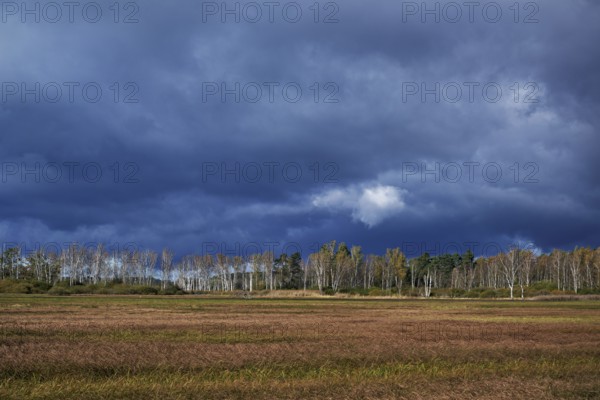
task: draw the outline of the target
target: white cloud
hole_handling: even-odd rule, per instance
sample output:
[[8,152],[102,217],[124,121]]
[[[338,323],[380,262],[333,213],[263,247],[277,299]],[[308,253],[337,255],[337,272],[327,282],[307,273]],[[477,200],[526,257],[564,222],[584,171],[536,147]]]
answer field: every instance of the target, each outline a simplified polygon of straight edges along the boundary
[[343,189],[333,189],[314,197],[312,203],[316,208],[326,208],[337,211],[350,210],[354,220],[359,220],[371,228],[384,220],[401,212],[406,207],[403,198],[406,191],[393,186],[376,185],[372,186],[358,187],[354,186]]

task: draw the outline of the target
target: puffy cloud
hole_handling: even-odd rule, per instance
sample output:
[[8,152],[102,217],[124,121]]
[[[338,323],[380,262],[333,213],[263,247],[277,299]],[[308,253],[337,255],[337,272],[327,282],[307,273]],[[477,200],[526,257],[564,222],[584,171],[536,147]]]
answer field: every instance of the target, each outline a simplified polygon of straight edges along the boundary
[[395,216],[402,211],[405,207],[403,196],[405,191],[396,187],[380,185],[356,187],[351,187],[343,189],[333,189],[321,194],[315,196],[312,202],[315,207],[333,210],[350,210],[354,220],[360,221],[370,227],[377,225],[387,218]]

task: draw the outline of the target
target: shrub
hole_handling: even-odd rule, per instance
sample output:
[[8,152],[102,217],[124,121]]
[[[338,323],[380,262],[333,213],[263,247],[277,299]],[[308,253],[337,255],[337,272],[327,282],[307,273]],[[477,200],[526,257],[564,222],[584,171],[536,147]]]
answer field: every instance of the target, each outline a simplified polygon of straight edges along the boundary
[[489,289],[480,293],[479,296],[481,298],[496,298],[497,296],[497,295],[496,291]]
[[168,287],[159,291],[159,294],[164,295],[178,295],[185,294],[185,292],[180,288],[176,286],[168,286]]
[[472,289],[470,290],[465,292],[464,297],[469,298],[479,298],[481,294],[481,293],[485,291],[484,289]]
[[359,288],[344,288],[337,291],[340,293],[354,295],[368,296],[369,292],[367,289]]
[[61,280],[54,283],[53,287],[57,287],[68,288],[70,287],[69,281],[65,280]]
[[[495,290],[497,299],[498,298],[510,298],[510,289],[504,288],[500,288]],[[520,288],[517,285],[513,290],[513,294],[514,298],[520,298],[521,296]]]
[[88,286],[82,285],[73,285],[75,286],[71,286],[68,290],[71,294],[91,294],[93,289]]
[[53,286],[47,293],[53,295],[66,296],[71,294],[69,290],[61,286]]
[[394,294],[398,294],[398,292],[397,288],[390,289],[386,290],[381,289],[381,288],[374,287],[367,290],[357,290],[356,293],[359,294],[369,296],[391,296]]
[[585,295],[587,295],[600,294],[600,289],[596,288],[597,289],[586,288],[588,289],[584,289],[580,290],[578,294]]
[[530,287],[532,290],[550,292],[553,290],[557,290],[558,289],[557,284],[549,281],[541,281],[533,284]]
[[551,292],[548,290],[543,289],[545,290],[539,290],[533,291],[529,290],[526,292],[528,296],[543,296],[550,295]]
[[159,293],[159,290],[156,288],[154,287],[144,286],[140,288],[140,293],[146,295],[155,295]]
[[450,290],[450,297],[455,298],[460,297],[464,297],[465,295],[465,290],[456,288],[454,288]]
[[406,295],[410,297],[421,297],[423,293],[423,291],[417,288],[413,289],[412,288],[408,290],[407,289]]
[[22,281],[16,280],[9,279],[5,280],[0,280],[0,293],[28,294],[32,292],[33,285],[26,281]]

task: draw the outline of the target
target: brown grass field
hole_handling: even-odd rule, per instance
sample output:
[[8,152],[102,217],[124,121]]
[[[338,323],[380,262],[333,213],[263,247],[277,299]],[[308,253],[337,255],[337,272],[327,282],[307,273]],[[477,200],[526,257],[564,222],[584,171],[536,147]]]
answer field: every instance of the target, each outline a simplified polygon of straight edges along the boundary
[[0,301],[0,399],[367,399],[553,399],[557,398],[586,399],[600,398],[600,301],[518,301],[296,298],[268,299],[249,299],[193,297],[130,297],[108,296],[66,297],[2,295]]

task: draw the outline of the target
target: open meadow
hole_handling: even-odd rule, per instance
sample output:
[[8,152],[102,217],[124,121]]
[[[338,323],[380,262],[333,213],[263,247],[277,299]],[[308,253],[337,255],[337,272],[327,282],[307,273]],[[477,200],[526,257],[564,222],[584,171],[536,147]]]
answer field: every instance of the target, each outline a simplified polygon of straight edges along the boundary
[[451,399],[546,399],[561,398],[584,399],[600,398],[600,301],[537,301],[303,298],[262,299],[213,298],[198,296],[83,296],[58,297],[23,295],[1,295],[0,300],[0,399],[289,399],[312,398],[329,399]]

